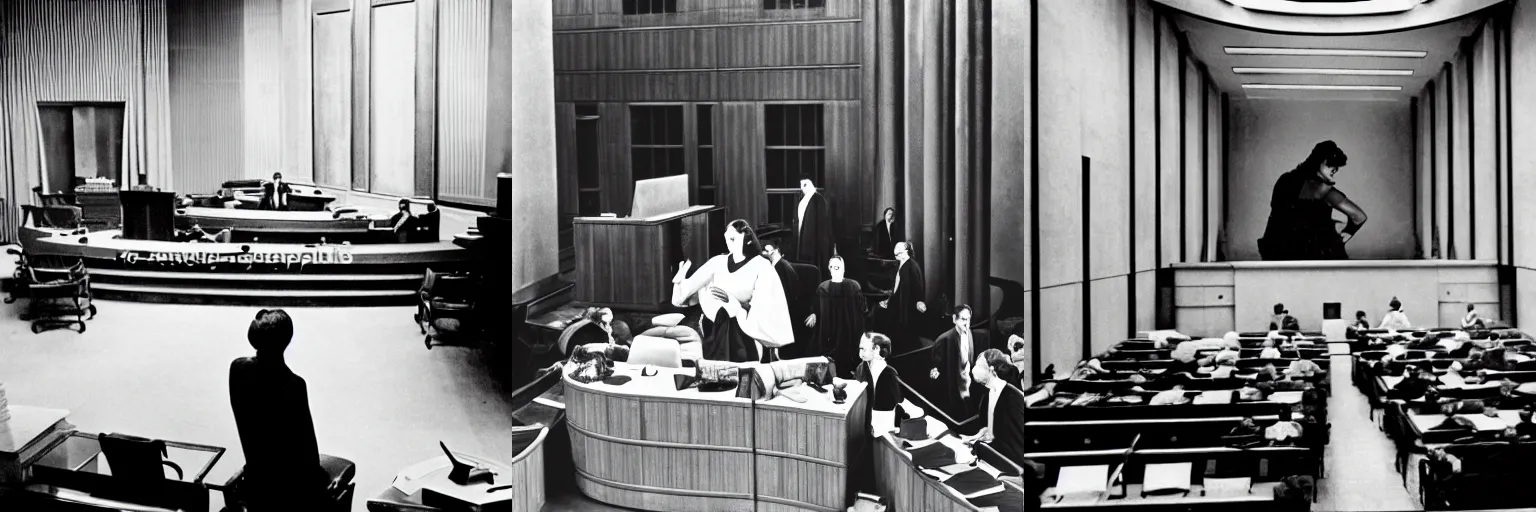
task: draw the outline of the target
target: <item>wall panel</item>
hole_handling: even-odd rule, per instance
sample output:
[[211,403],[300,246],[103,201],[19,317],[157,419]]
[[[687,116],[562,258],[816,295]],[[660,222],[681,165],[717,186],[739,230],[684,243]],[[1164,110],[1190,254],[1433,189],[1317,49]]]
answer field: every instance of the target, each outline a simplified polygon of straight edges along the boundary
[[1038,113],[1035,121],[1040,124],[1038,194],[1039,202],[1040,284],[1041,289],[1084,280],[1082,194],[1084,184],[1081,166],[1083,143],[1083,103],[1088,100],[1083,93],[1084,67],[1076,52],[1083,43],[1079,4],[1046,1],[1039,4],[1038,71],[1043,78],[1035,82],[1038,89]]
[[1419,255],[1423,258],[1430,258],[1435,255],[1436,241],[1436,210],[1434,188],[1434,165],[1435,123],[1434,96],[1427,90],[1418,96],[1417,139],[1416,172],[1417,194],[1417,238]]
[[177,171],[171,177],[170,188],[185,193],[210,193],[225,181],[244,177],[245,123],[243,40],[229,35],[241,34],[245,10],[241,3],[213,3],[196,0],[168,0],[168,65],[172,155]]
[[1203,100],[1205,96],[1204,77],[1200,69],[1192,59],[1185,59],[1183,69],[1184,77],[1182,125],[1183,140],[1182,189],[1184,206],[1182,210],[1182,262],[1202,262],[1202,247],[1204,243],[1203,211],[1207,203],[1204,197],[1204,121]]
[[566,102],[601,101],[783,101],[806,100],[859,100],[861,72],[855,65],[840,68],[713,72],[683,72],[677,73],[655,72],[614,74],[566,73],[556,75],[557,101]]
[[[1536,269],[1536,201],[1530,200],[1536,197],[1536,147],[1526,142],[1532,134],[1536,134],[1536,97],[1523,93],[1536,82],[1536,3],[1516,3],[1511,7],[1510,38],[1510,139],[1515,142],[1510,148],[1513,203],[1510,218],[1513,223],[1512,238],[1515,265],[1521,269],[1517,274],[1517,290],[1536,290],[1536,275],[1529,269]],[[1536,298],[1526,291],[1516,305],[1520,319],[1527,323],[1536,322]]]
[[443,200],[472,204],[494,205],[495,191],[487,186],[486,138],[487,134],[487,65],[488,61],[490,0],[459,0],[439,3],[439,47],[437,144],[438,148],[438,197]]
[[[1130,128],[1126,118],[1130,101],[1129,35],[1130,11],[1119,2],[1091,2],[1077,5],[1078,17],[1102,30],[1080,31],[1078,50],[1072,54],[1077,62],[1094,62],[1092,67],[1083,67],[1080,77],[1081,154],[1091,157],[1091,171],[1084,181],[1088,189],[1088,216],[1086,220],[1090,246],[1086,280],[1108,278],[1128,274],[1131,228],[1129,221],[1130,176],[1129,172]],[[1099,296],[1095,287],[1089,297],[1097,305]],[[1123,333],[1126,320],[1122,317],[1115,325]],[[1078,199],[1078,211],[1083,211],[1082,200]],[[1121,298],[1126,295],[1122,281]],[[1122,304],[1117,311],[1124,311],[1127,306]]]
[[1090,281],[1092,304],[1084,305],[1090,309],[1091,321],[1091,353],[1096,354],[1102,352],[1128,337],[1129,330],[1127,312],[1129,305],[1128,286],[1129,274]]
[[[281,99],[282,65],[282,25],[279,0],[242,0],[244,22],[241,32],[243,48],[243,101],[245,114],[243,178],[269,178],[273,172],[283,171]],[[285,175],[286,179],[305,179],[300,176]],[[209,190],[205,188],[196,190],[202,192]]]
[[[603,103],[599,105],[600,118],[598,127],[601,149],[599,160],[599,181],[602,192],[604,212],[618,214],[624,216],[629,214],[633,187],[630,140],[630,118],[628,106],[620,103]],[[723,179],[723,175],[729,174],[717,166],[717,179]],[[721,150],[721,141],[717,141],[717,155]],[[744,131],[740,136],[747,136]]]
[[1141,331],[1154,330],[1156,326],[1156,320],[1158,292],[1156,288],[1156,271],[1144,271],[1134,274],[1137,310],[1135,315],[1136,321],[1133,331]]
[[349,11],[314,16],[313,35],[314,81],[315,183],[321,185],[351,190],[352,180],[353,111],[352,82],[353,71],[352,58],[352,19]]
[[[1135,200],[1134,223],[1136,272],[1155,269],[1158,249],[1156,242],[1158,226],[1156,222],[1157,210],[1156,196],[1158,192],[1157,170],[1156,103],[1158,98],[1155,83],[1157,44],[1152,6],[1149,2],[1135,1],[1133,58],[1134,108],[1133,117],[1135,124],[1132,134],[1135,138],[1134,196]],[[1136,303],[1139,310],[1151,311],[1154,303],[1143,302],[1139,296]]]
[[[860,224],[872,222],[873,218],[863,214],[871,210],[869,202],[873,194],[872,183],[864,167],[859,165],[863,148],[862,140],[863,116],[860,102],[850,101],[828,102],[824,106],[825,141],[825,185],[838,195],[832,196],[833,219],[837,220],[836,233],[856,233]],[[839,253],[846,254],[860,250],[851,247],[841,247]],[[817,262],[823,267],[825,262]]]
[[1160,151],[1158,174],[1159,178],[1158,193],[1161,203],[1160,213],[1161,230],[1160,262],[1165,266],[1180,261],[1180,213],[1182,209],[1180,198],[1181,147],[1179,134],[1181,126],[1180,109],[1180,83],[1181,61],[1177,39],[1173,32],[1174,28],[1166,19],[1160,19],[1161,36],[1158,46],[1158,77],[1156,81],[1158,92]]
[[756,25],[733,27],[688,28],[682,27],[660,30],[605,32],[555,32],[557,72],[631,70],[667,70],[856,64],[860,62],[863,34],[858,19],[835,23]]
[[314,120],[313,33],[312,13],[308,0],[282,0],[280,7],[281,26],[280,43],[282,49],[281,70],[281,166],[287,178],[314,182]]
[[809,21],[857,17],[863,0],[829,0],[823,9],[763,10],[761,0],[677,0],[677,13],[641,15],[622,15],[622,0],[573,0],[554,3],[554,25],[556,30],[710,24],[753,23],[779,21]]
[[762,105],[755,103],[725,103],[718,106],[716,117],[720,127],[716,129],[715,150],[715,164],[718,204],[726,207],[726,216],[730,219],[747,219],[754,227],[767,220],[766,176]]
[[1491,26],[1486,25],[1483,34],[1473,46],[1469,61],[1473,75],[1469,88],[1471,115],[1470,132],[1471,156],[1469,198],[1470,215],[1476,218],[1474,230],[1475,238],[1476,259],[1499,260],[1500,223],[1498,216],[1500,199],[1495,144],[1497,125],[1498,106],[1495,100],[1495,70],[1494,49],[1489,40],[1495,33]]
[[5,191],[11,226],[15,226],[18,199],[30,203],[30,188],[40,184],[36,102],[41,101],[82,101],[125,102],[124,176],[137,183],[140,172],[147,175],[151,183],[159,183],[171,164],[168,123],[165,0],[147,0],[143,2],[78,2],[50,0],[1,3],[7,43],[0,74],[5,83],[11,151],[5,165],[10,186]]
[[1222,96],[1214,86],[1207,84],[1206,92],[1205,133],[1205,168],[1203,173],[1206,181],[1202,198],[1204,217],[1202,222],[1205,230],[1204,245],[1204,261],[1219,261],[1218,255],[1222,253],[1219,243],[1223,230],[1224,206],[1223,202],[1224,154]]
[[371,30],[369,96],[371,121],[369,137],[370,192],[399,196],[413,196],[415,183],[416,82],[417,2],[407,2],[373,8]]
[[[991,90],[991,188],[990,197],[994,215],[990,223],[991,275],[1020,283],[1026,290],[1031,288],[1031,216],[1032,131],[1034,124],[1031,87],[1034,70],[1030,62],[1031,48],[1031,1],[992,2],[992,52],[997,57],[991,60],[993,83]],[[1025,307],[1025,320],[1030,321],[1030,308]],[[891,123],[882,119],[882,129]],[[1033,294],[1026,293],[1026,301]],[[1027,325],[1023,332],[1031,332]]]
[[1450,238],[1453,248],[1452,255],[1457,259],[1467,260],[1476,259],[1473,230],[1474,224],[1472,198],[1472,191],[1475,185],[1472,181],[1472,150],[1469,137],[1471,116],[1470,91],[1467,70],[1468,57],[1463,53],[1456,58],[1456,63],[1451,69],[1451,114],[1449,118],[1454,125],[1451,136],[1451,155],[1450,168],[1451,194],[1450,203],[1453,234]]
[[1067,372],[1086,356],[1083,349],[1083,283],[1073,283],[1040,290],[1040,348],[1041,360],[1038,364],[1042,369],[1049,365],[1055,365],[1057,373]]
[[1433,173],[1435,205],[1435,217],[1437,252],[1439,259],[1451,259],[1452,255],[1450,235],[1451,231],[1450,222],[1450,155],[1452,148],[1450,144],[1450,105],[1448,101],[1450,73],[1448,67],[1439,74],[1432,90],[1434,97],[1434,121],[1434,164]]

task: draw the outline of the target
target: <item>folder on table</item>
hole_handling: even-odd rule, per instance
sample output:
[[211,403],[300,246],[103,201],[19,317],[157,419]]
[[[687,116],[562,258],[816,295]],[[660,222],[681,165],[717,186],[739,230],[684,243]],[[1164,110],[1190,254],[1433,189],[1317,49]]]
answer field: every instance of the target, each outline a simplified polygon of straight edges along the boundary
[[922,447],[909,450],[914,465],[920,468],[937,468],[951,465],[956,463],[956,455],[954,451],[943,443],[935,442]]
[[1004,490],[1002,483],[995,477],[981,469],[975,468],[955,475],[943,481],[946,485],[955,490],[968,499],[984,496],[1000,492]]

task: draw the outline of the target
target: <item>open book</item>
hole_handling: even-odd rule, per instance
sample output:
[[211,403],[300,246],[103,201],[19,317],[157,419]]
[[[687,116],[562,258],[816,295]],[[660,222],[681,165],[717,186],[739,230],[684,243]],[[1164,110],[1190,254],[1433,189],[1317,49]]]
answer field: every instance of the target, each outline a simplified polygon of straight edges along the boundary
[[1063,467],[1059,470],[1058,477],[1054,490],[1058,502],[1065,501],[1075,502],[1096,501],[1103,497],[1108,490],[1109,465],[1095,465],[1093,466],[1071,466]]

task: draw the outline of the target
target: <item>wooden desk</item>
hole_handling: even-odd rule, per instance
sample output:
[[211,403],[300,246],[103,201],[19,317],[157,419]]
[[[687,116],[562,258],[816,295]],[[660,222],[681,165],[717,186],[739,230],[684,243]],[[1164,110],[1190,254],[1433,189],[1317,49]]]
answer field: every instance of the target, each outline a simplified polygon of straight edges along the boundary
[[[1202,509],[1223,511],[1239,509],[1250,512],[1285,509],[1287,505],[1274,501],[1274,488],[1279,484],[1275,482],[1254,482],[1249,493],[1241,495],[1203,496],[1203,486],[1193,484],[1188,495],[1140,496],[1141,484],[1126,485],[1126,497],[1117,499],[1101,498],[1096,500],[1055,502],[1054,498],[1042,500],[1041,510],[1096,510],[1106,508],[1132,507],[1143,510],[1177,510],[1181,511]],[[1052,496],[1053,489],[1046,489],[1045,496]]]
[[716,206],[695,206],[686,210],[648,218],[577,217],[573,221],[576,275],[575,301],[633,310],[656,311],[671,309],[672,278],[678,263],[685,259],[693,260],[695,270],[711,257],[724,252],[723,232],[726,227],[725,208]]
[[[910,454],[902,448],[898,441],[887,435],[874,439],[874,459],[877,494],[889,500],[892,509],[899,511],[976,511],[982,510],[948,486],[927,476],[912,462]],[[1009,480],[1004,483],[1003,500],[1018,504],[1018,511],[1023,509],[1024,491]],[[941,422],[929,415],[929,435],[937,435],[945,430]],[[992,468],[984,460],[977,465]]]
[[850,469],[868,438],[865,384],[849,381],[847,402],[835,405],[828,396],[811,393],[807,403],[795,403],[782,395],[753,405],[733,392],[701,393],[695,388],[677,392],[673,379],[674,374],[692,374],[692,369],[661,369],[652,377],[641,376],[640,368],[617,362],[615,374],[633,379],[620,387],[601,383],[584,384],[565,376],[566,413],[578,489],[593,499],[621,507],[655,511],[700,512],[771,510],[800,510],[840,512],[848,506],[855,478]]

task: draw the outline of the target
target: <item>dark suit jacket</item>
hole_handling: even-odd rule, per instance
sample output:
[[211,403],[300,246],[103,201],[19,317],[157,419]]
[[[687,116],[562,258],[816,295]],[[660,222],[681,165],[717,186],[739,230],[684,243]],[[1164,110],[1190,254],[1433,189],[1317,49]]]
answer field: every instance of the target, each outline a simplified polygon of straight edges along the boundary
[[782,358],[794,358],[799,357],[802,350],[808,345],[807,340],[801,340],[804,318],[809,313],[805,313],[807,305],[800,287],[798,275],[792,263],[786,258],[782,258],[773,266],[781,282],[790,314],[791,324],[795,331],[796,342],[780,350],[778,355]]
[[824,194],[818,193],[812,196],[806,210],[803,221],[798,218],[798,202],[795,206],[796,237],[797,237],[795,261],[813,264],[824,269],[832,253],[835,240],[832,226],[830,206]]
[[[953,418],[966,418],[976,413],[973,409],[978,393],[984,392],[984,388],[972,381],[970,390],[971,400],[963,400],[960,395],[963,382],[962,376],[970,372],[970,366],[962,367],[960,336],[956,330],[950,329],[937,338],[930,352],[932,364],[930,368],[939,369],[940,375],[933,388],[935,395],[932,400]],[[972,366],[983,351],[990,348],[987,333],[983,330],[972,329],[971,333],[972,339],[971,354],[966,359]]]
[[[263,188],[263,197],[259,205],[259,209],[268,210],[278,209],[274,197],[274,188],[277,188],[276,192],[286,195],[293,193],[291,188],[285,180],[280,187],[275,187],[275,182],[264,182],[262,186]],[[285,196],[282,209],[286,210],[289,206]]]
[[[1016,464],[1025,465],[1026,444],[1024,434],[1026,403],[1024,393],[1016,387],[1008,384],[1000,394],[994,412],[997,416],[993,423],[993,441],[988,445]],[[977,430],[987,425],[988,404],[986,402],[989,391],[982,387],[981,398],[978,402]]]
[[242,486],[258,496],[285,496],[294,500],[284,503],[304,503],[323,495],[329,479],[319,463],[319,454],[313,421],[307,398],[306,381],[292,372],[281,360],[264,360],[248,357],[234,360],[231,365],[229,379],[230,398],[245,461]]
[[875,241],[872,250],[874,255],[879,258],[890,259],[894,258],[894,243],[905,240],[901,222],[898,220],[888,226],[882,218],[873,227]]
[[901,264],[898,270],[899,284],[890,298],[889,309],[902,325],[915,326],[914,321],[918,319],[921,314],[916,308],[916,302],[927,302],[925,276],[921,265],[914,259],[909,259],[905,264]]

